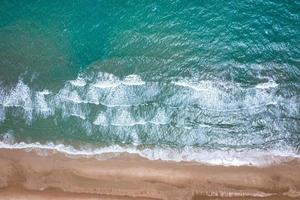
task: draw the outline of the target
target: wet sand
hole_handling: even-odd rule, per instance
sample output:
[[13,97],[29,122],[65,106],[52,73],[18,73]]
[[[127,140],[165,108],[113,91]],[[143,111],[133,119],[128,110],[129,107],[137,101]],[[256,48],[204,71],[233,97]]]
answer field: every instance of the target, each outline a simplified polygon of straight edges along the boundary
[[49,153],[32,151],[0,149],[0,200],[39,199],[90,199],[143,199],[192,200],[201,199],[205,200],[230,199],[237,199],[250,200],[255,199],[278,200],[300,199],[300,160],[296,159],[283,163],[265,167],[244,166],[238,167],[211,166],[190,162],[151,161],[132,154],[121,154],[117,156],[108,155],[97,159],[93,157],[88,158],[76,156],[69,156],[59,153]]

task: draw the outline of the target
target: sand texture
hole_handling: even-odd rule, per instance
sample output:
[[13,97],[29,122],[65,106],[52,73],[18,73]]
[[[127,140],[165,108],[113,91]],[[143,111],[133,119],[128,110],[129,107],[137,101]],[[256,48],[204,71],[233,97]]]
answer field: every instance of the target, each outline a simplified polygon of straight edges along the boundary
[[61,200],[68,199],[143,199],[190,200],[203,199],[211,200],[224,199],[237,199],[250,200],[254,199],[279,200],[300,199],[300,161],[296,159],[287,162],[265,167],[244,166],[240,167],[209,166],[191,162],[181,162],[151,161],[132,154],[123,154],[99,159],[94,157],[87,158],[83,157],[68,156],[60,153],[43,153],[35,151],[11,150],[1,149],[0,154],[0,200],[51,199]]

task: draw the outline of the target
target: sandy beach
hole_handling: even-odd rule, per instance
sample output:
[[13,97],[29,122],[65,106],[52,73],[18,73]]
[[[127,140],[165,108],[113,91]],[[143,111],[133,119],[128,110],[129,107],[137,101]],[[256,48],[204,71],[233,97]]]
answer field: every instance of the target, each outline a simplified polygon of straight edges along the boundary
[[117,156],[108,155],[97,159],[92,157],[87,158],[76,156],[69,156],[59,153],[43,153],[35,151],[14,150],[1,149],[0,154],[0,199],[66,199],[167,199],[174,200],[197,199],[300,199],[300,161],[296,159],[288,162],[265,167],[244,166],[238,167],[211,166],[190,162],[153,161],[131,154],[121,154]]

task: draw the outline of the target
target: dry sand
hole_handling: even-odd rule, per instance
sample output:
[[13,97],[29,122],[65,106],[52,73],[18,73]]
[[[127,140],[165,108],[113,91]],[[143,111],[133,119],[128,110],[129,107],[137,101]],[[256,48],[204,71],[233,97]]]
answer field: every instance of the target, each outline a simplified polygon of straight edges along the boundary
[[28,152],[21,150],[12,150],[0,149],[0,200],[51,199],[59,200],[72,199],[86,199],[90,200],[99,199],[157,199],[180,200],[189,199],[193,200],[241,199],[245,200],[260,199],[271,200],[300,199],[300,161],[296,159],[292,161],[262,168],[251,166],[236,167],[214,166],[209,166],[191,162],[183,162],[151,161],[132,154],[122,154],[116,157],[108,156],[104,159],[89,158],[69,156],[58,153],[50,153],[43,155],[34,151]]

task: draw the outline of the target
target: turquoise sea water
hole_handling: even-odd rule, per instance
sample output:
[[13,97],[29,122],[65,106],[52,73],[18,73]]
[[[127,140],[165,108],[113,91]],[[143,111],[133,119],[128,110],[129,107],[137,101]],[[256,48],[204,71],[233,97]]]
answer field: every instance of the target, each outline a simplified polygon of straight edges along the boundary
[[290,0],[222,1],[179,0],[157,1],[119,1],[111,0],[71,1],[27,1],[2,0],[0,6],[0,138],[4,143],[15,144],[22,142],[47,144],[49,143],[70,145],[76,148],[84,147],[103,148],[114,146],[139,149],[166,149],[177,152],[185,149],[187,153],[197,151],[225,152],[270,151],[299,153],[300,144],[300,2]]

